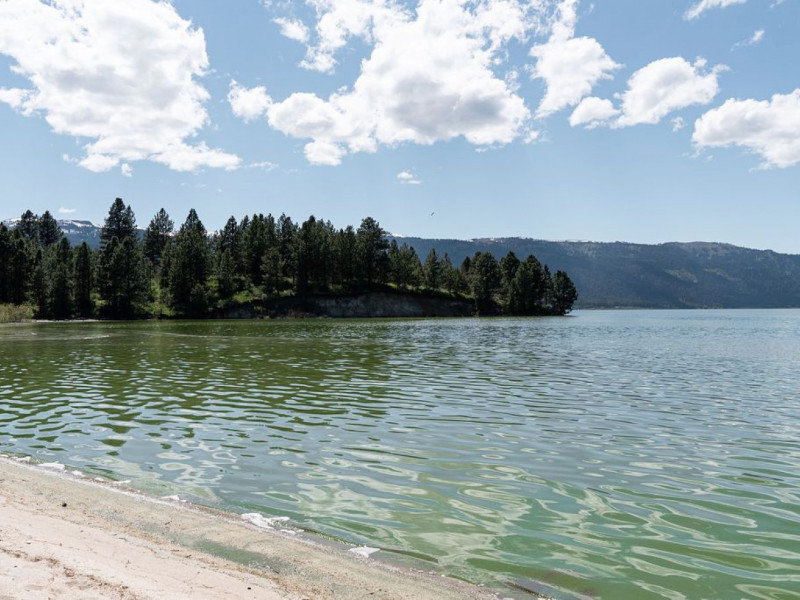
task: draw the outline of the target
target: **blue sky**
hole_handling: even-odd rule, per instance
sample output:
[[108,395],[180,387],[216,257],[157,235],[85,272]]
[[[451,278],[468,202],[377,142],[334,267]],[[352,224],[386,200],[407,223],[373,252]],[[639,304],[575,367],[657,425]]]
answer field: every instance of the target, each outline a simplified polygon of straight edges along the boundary
[[221,227],[229,216],[282,211],[300,221],[312,214],[342,227],[370,214],[391,232],[412,236],[464,238],[514,236],[650,243],[705,240],[800,254],[800,3],[796,0],[427,0],[412,2],[384,0],[178,0],[168,3],[145,0],[0,0],[0,218],[16,217],[25,209],[101,223],[115,196],[131,203],[141,227],[163,206],[178,225],[193,207],[210,230]]

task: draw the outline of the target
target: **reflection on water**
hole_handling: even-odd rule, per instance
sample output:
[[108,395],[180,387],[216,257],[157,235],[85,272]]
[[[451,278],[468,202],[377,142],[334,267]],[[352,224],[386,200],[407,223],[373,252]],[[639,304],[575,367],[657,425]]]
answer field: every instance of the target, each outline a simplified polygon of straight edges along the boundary
[[124,479],[149,492],[186,495],[236,511],[287,515],[298,525],[346,540],[416,557],[452,574],[489,585],[508,579],[571,597],[634,598],[791,598],[800,592],[800,385],[800,312],[795,311],[587,312],[563,319],[223,322],[50,324],[0,327],[0,449]]

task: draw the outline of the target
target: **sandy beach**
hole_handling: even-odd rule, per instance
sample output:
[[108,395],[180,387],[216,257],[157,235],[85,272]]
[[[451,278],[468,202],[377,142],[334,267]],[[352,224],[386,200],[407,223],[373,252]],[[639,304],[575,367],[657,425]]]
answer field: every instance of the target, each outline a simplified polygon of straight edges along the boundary
[[50,468],[22,463],[12,459],[0,459],[0,600],[211,599],[311,600],[324,599],[490,599],[499,597],[487,590],[433,574],[389,565],[378,560],[362,557],[341,547],[280,531],[280,523],[253,515],[246,519],[172,499],[158,499],[61,471],[58,464]]

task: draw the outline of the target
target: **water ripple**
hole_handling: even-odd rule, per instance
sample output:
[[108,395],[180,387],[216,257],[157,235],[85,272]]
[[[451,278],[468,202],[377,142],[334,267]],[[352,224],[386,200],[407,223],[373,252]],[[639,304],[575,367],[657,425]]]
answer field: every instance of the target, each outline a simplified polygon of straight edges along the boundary
[[790,598],[800,589],[800,400],[796,394],[800,364],[800,312],[796,311],[588,312],[569,319],[44,324],[0,329],[0,448],[118,478],[163,495],[178,493],[236,511],[284,515],[313,531],[417,558],[448,573],[486,584],[509,581],[573,598]]

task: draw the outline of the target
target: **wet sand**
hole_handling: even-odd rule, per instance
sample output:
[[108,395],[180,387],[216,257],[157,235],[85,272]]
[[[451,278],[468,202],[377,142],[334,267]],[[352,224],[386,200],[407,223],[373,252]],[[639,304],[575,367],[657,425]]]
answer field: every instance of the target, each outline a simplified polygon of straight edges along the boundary
[[108,484],[9,459],[0,459],[0,600],[57,599],[61,600],[206,599],[315,600],[333,599],[470,600],[499,598],[485,589],[426,572],[392,566],[373,559],[361,557],[338,546],[280,531],[280,523],[262,522],[260,527],[232,515],[174,500],[152,498]]

